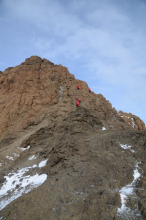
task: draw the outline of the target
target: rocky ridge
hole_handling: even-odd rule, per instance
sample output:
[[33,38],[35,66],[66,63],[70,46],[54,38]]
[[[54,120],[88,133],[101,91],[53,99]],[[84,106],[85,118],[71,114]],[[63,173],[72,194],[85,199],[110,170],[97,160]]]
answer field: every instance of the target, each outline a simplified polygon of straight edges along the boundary
[[[6,205],[1,211],[1,219],[88,219],[125,219],[122,213],[118,214],[117,210],[121,206],[120,189],[133,181],[133,173],[136,162],[139,162],[139,170],[141,176],[132,188],[134,188],[135,198],[132,193],[126,200],[127,206],[132,214],[127,214],[127,219],[146,219],[146,197],[145,193],[146,181],[145,171],[146,165],[145,161],[146,133],[145,125],[140,118],[134,115],[116,111],[109,102],[100,94],[88,93],[88,85],[84,82],[76,79],[66,68],[61,65],[55,65],[51,62],[36,56],[32,56],[19,66],[13,68],[9,68],[0,74],[0,120],[1,124],[0,133],[0,177],[1,191],[7,176],[12,176],[12,173],[16,173],[25,167],[29,167],[26,174],[22,177],[22,183],[19,182],[13,192],[8,192],[6,198],[11,200],[13,194],[18,190],[20,194],[22,189],[23,177],[30,176],[37,172],[39,176],[46,175],[47,179],[38,188],[34,188],[27,193]],[[79,96],[81,99],[81,105],[78,109],[75,104]],[[46,160],[46,166],[39,166],[42,160]],[[81,87],[81,90],[77,90],[78,83]],[[122,145],[131,147],[123,149]],[[5,197],[0,195],[3,202]]]

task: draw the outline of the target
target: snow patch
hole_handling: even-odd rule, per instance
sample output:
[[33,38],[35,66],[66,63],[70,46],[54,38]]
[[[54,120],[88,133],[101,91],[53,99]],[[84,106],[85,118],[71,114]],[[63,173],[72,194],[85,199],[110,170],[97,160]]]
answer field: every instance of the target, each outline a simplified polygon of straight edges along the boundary
[[135,123],[133,118],[131,118],[132,122],[132,127],[134,128],[135,127]]
[[14,160],[13,157],[7,156],[6,155],[6,159],[13,160]]
[[8,176],[5,176],[6,181],[3,184],[0,190],[0,210],[1,210],[6,207],[9,203],[21,196],[23,193],[27,193],[31,191],[32,189],[37,187],[41,185],[47,179],[47,175],[45,174],[37,175],[39,174],[32,175],[34,176],[26,175],[26,173],[32,168],[37,167],[37,165],[33,165],[33,167],[26,167],[18,170],[17,173],[9,173]]
[[138,178],[139,180],[139,178],[141,175],[138,170],[139,166],[137,165],[141,163],[139,162],[140,163],[136,163],[135,169],[136,168],[134,171],[133,178],[134,176],[134,179],[132,183],[134,183]]
[[102,130],[106,130],[106,129],[103,125]]
[[48,160],[48,159],[44,161],[41,161],[38,166],[40,168],[44,167],[46,164]]
[[0,163],[0,166],[2,166],[2,163]]
[[37,166],[35,163],[32,167],[32,168],[36,168]]
[[[118,115],[119,113],[120,117],[127,118],[132,120],[132,128],[136,127],[135,126],[135,122],[134,119],[129,117],[125,115],[120,115],[122,114],[118,112]],[[129,124],[130,124],[130,123],[129,122]]]
[[120,190],[119,191],[121,199],[121,208],[118,208],[117,212],[118,214],[118,216],[123,217],[125,219],[129,219],[129,216],[132,212],[130,208],[126,206],[126,199],[128,199],[128,196],[132,195],[134,193],[134,189],[136,182],[140,177],[141,175],[138,170],[139,167],[138,166],[139,163],[137,162],[135,166],[134,174],[133,175],[134,179],[133,179],[132,183],[127,185]]
[[25,148],[18,148],[22,151],[24,151],[30,149],[30,145],[29,145]]
[[32,160],[36,159],[36,156],[34,155],[32,156],[27,160]]
[[130,149],[132,153],[133,152],[134,153],[135,152],[132,148],[131,150],[132,146],[128,145],[124,144],[126,145],[120,143],[120,146],[124,149]]

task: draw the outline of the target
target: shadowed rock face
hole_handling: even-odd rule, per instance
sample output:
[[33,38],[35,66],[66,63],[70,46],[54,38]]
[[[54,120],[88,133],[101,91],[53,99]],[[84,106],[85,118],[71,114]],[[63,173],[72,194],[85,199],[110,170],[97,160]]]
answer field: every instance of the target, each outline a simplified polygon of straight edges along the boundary
[[[1,217],[8,219],[35,219],[66,220],[71,219],[76,220],[103,219],[123,219],[123,217],[117,213],[117,209],[121,207],[120,189],[133,181],[133,173],[136,162],[140,162],[139,169],[141,176],[135,184],[134,188],[135,198],[132,195],[126,199],[126,203],[132,214],[127,213],[126,219],[146,219],[146,197],[145,193],[146,181],[145,169],[146,170],[145,154],[146,142],[146,131],[144,123],[136,116],[121,111],[117,112],[107,100],[100,94],[88,93],[88,86],[85,82],[78,80],[64,67],[60,65],[55,65],[49,61],[36,56],[32,56],[19,66],[13,68],[9,68],[0,74],[0,120],[1,124],[0,131],[0,187],[2,187],[5,180],[9,173],[16,173],[25,167],[29,167],[25,176],[32,176],[37,173],[41,176],[43,174],[47,175],[46,181],[38,187],[31,190],[27,193],[6,205],[1,211]],[[9,191],[5,197],[0,195],[0,200],[3,201],[15,195],[15,191]],[[23,177],[21,177],[21,181],[17,184],[16,191],[21,191],[23,183]],[[76,99],[81,98],[80,108],[76,108]],[[47,164],[41,168],[39,164],[42,160],[46,160]],[[130,146],[131,148],[123,150],[122,145]],[[82,88],[77,90],[78,83]],[[38,166],[31,168],[34,164]]]

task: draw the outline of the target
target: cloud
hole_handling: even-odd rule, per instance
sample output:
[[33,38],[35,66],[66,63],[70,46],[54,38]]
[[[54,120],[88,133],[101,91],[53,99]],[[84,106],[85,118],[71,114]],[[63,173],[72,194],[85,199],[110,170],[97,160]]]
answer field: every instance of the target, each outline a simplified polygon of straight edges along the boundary
[[[90,0],[79,1],[75,0],[69,1],[64,0],[62,1],[56,0],[52,1],[48,0],[20,0],[5,0],[1,6],[3,12],[0,17],[0,22],[4,22],[5,26],[4,29],[8,36],[10,33],[13,39],[7,39],[9,47],[11,47],[11,55],[16,53],[16,59],[20,52],[20,57],[36,54],[49,59],[53,62],[60,63],[68,67],[71,72],[78,78],[82,79],[88,82],[93,89],[97,92],[103,93],[117,109],[122,109],[136,113],[140,113],[140,116],[146,121],[144,110],[146,107],[146,102],[145,98],[146,90],[145,84],[146,80],[146,64],[145,60],[146,42],[146,28],[145,24],[146,16],[146,6],[145,1],[131,0],[124,2],[120,0],[118,1],[107,0],[101,1],[97,0],[88,1]],[[1,62],[4,60],[0,57]],[[5,52],[6,50],[3,46]]]

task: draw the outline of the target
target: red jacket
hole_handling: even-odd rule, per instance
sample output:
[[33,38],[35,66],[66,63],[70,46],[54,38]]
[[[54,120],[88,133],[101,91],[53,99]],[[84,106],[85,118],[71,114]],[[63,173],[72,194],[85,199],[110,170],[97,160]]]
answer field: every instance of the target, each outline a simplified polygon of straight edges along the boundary
[[82,88],[78,85],[77,84],[77,89],[81,89]]
[[80,106],[80,105],[79,101],[76,101],[76,106]]
[[79,103],[81,100],[79,97],[78,99]]
[[88,91],[91,91],[90,87],[89,89],[88,87]]

